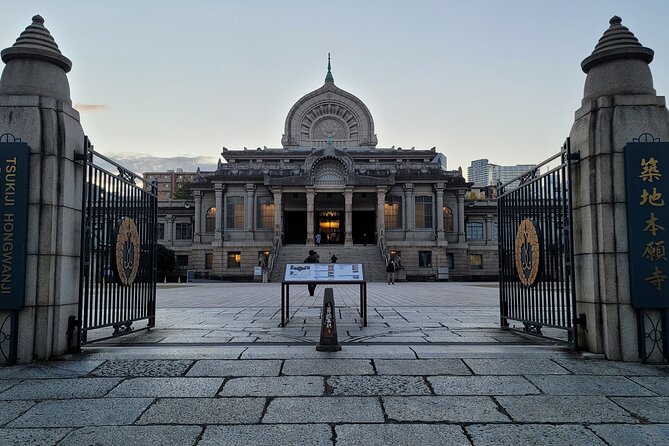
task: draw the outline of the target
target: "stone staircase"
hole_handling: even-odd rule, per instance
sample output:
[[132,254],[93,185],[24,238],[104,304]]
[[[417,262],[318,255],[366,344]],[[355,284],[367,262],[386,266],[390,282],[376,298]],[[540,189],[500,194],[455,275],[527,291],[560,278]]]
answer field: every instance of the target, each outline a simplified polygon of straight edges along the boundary
[[286,264],[291,263],[302,263],[307,256],[310,249],[314,249],[318,254],[320,258],[320,263],[330,263],[330,258],[334,253],[338,259],[337,263],[364,263],[365,278],[369,282],[380,282],[385,281],[387,276],[385,270],[386,266],[379,247],[371,244],[366,246],[360,245],[345,246],[341,245],[322,245],[318,247],[303,245],[285,245],[280,248],[272,271],[270,277],[270,282],[282,282]]

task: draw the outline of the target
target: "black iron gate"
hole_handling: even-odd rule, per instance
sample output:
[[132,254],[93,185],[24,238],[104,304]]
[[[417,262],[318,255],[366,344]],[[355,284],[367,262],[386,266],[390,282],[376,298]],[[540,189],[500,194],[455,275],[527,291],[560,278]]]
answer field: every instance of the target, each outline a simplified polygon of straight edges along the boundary
[[85,137],[85,154],[79,158],[85,162],[81,251],[80,300],[78,320],[71,320],[72,332],[78,328],[77,348],[83,344],[129,333],[135,330],[132,324],[147,319],[146,329],[155,326],[157,193],[156,184],[147,182],[140,176],[131,172],[108,158],[94,151],[90,141]]
[[568,343],[577,348],[576,326],[583,320],[576,318],[573,264],[572,206],[569,162],[574,158],[567,139],[560,152],[519,177],[501,186],[498,192],[499,264],[501,325],[510,329],[519,329],[527,333]]

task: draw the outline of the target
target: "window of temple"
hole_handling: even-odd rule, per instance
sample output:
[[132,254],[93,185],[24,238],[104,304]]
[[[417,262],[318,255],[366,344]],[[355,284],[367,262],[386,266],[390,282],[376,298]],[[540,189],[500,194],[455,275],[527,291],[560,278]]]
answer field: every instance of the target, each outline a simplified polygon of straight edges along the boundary
[[431,256],[432,252],[430,251],[419,251],[418,253],[419,267],[431,267],[432,265]]
[[217,209],[214,207],[210,207],[207,211],[206,215],[205,226],[205,232],[208,233],[213,233],[215,230],[215,225],[216,215]]
[[445,232],[453,232],[453,213],[452,209],[448,207],[444,207],[443,210],[444,224],[444,228]]
[[192,230],[192,226],[191,222],[179,222],[175,224],[175,240],[189,240],[193,238]]
[[156,236],[157,240],[164,240],[165,238],[165,223],[157,223],[157,228],[156,226],[157,231],[155,232],[157,232]]
[[325,159],[318,162],[314,168],[314,185],[338,185],[345,184],[345,175],[346,171],[344,165],[340,162],[334,159]]
[[428,229],[433,227],[432,196],[415,196],[415,227],[418,229]]
[[244,229],[244,197],[232,196],[227,198],[226,224],[227,229]]
[[496,221],[495,220],[492,224],[492,232],[490,236],[491,240],[498,240],[498,222]]
[[206,253],[205,256],[205,268],[206,270],[210,270],[212,269],[213,261],[213,253]]
[[274,223],[274,205],[272,197],[258,197],[257,202],[257,206],[256,227],[259,229],[273,229]]
[[402,229],[402,197],[395,195],[386,195],[386,198],[384,206],[385,222],[385,229]]
[[469,257],[470,268],[473,269],[481,269],[483,268],[482,259],[482,255],[480,254],[470,254]]
[[230,268],[240,268],[241,266],[241,252],[228,252],[227,257],[227,267]]
[[447,265],[449,268],[450,269],[454,269],[455,264],[454,259],[454,254],[452,253],[447,253],[446,255],[447,261]]
[[467,240],[483,240],[483,223],[479,222],[468,222],[466,225],[466,236]]

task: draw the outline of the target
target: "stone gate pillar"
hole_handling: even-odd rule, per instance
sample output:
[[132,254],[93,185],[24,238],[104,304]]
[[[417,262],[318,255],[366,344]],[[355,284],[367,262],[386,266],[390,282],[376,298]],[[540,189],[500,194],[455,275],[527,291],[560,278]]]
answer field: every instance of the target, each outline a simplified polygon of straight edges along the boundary
[[623,148],[629,142],[647,132],[664,141],[669,141],[669,114],[665,105],[665,98],[656,95],[649,65],[653,58],[653,51],[641,45],[634,35],[622,25],[620,17],[612,17],[610,26],[594,49],[593,53],[582,62],[582,69],[587,75],[581,109],[576,111],[575,120],[570,135],[572,152],[578,152],[580,158],[572,165],[575,271],[576,276],[577,312],[586,314],[586,330],[580,330],[579,343],[587,350],[604,354],[608,359],[634,361],[639,360],[636,312],[630,303],[630,295]]
[[12,47],[5,49],[0,53],[5,66],[0,79],[0,134],[9,133],[30,146],[30,176],[29,180],[25,296],[25,307],[19,312],[17,363],[27,363],[35,359],[45,359],[65,353],[67,348],[68,317],[78,315],[83,174],[83,165],[74,156],[84,153],[84,135],[77,112],[72,106],[67,76],[72,64],[61,52],[44,24],[44,19],[37,14]]

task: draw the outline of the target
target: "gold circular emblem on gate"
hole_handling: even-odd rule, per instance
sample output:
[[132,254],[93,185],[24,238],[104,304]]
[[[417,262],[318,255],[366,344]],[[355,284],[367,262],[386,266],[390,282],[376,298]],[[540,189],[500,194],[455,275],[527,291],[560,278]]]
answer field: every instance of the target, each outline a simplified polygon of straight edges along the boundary
[[527,287],[531,286],[536,282],[539,272],[541,251],[539,237],[537,230],[533,222],[529,219],[523,219],[519,225],[517,230],[515,242],[515,265],[518,276],[522,284]]
[[129,285],[133,284],[137,276],[140,262],[140,240],[137,227],[133,219],[127,217],[122,219],[117,227],[115,252],[116,256],[115,269],[120,282],[125,285]]

